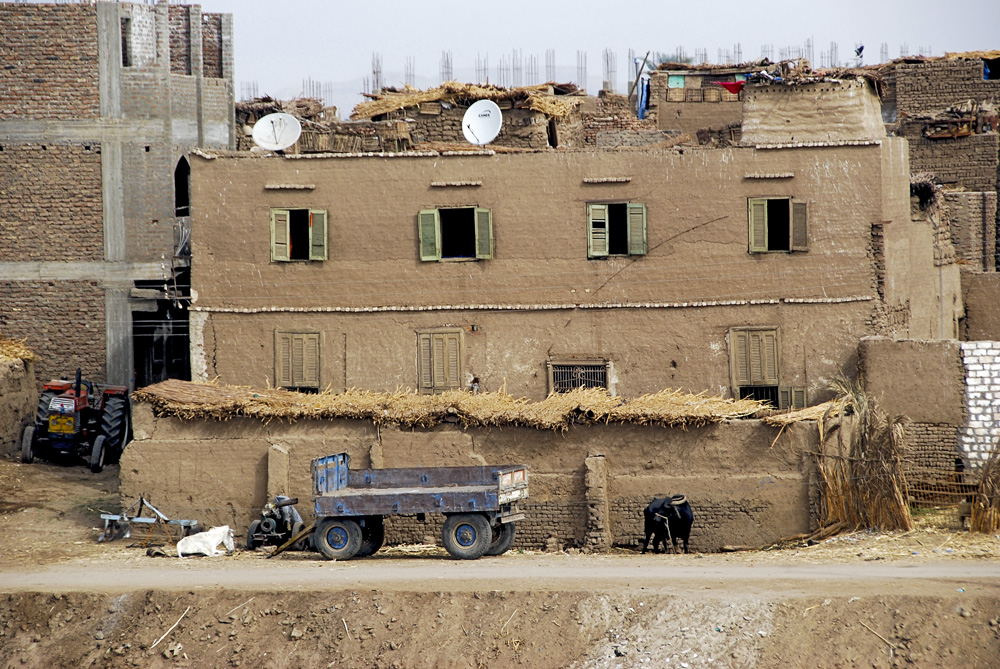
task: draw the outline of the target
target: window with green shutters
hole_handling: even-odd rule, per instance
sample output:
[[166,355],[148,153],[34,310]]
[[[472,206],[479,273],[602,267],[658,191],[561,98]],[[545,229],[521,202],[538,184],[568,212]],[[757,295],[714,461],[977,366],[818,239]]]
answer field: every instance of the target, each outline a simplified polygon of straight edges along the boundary
[[275,374],[276,386],[289,389],[308,391],[318,391],[320,387],[321,352],[322,334],[318,332],[297,332],[275,331]]
[[419,252],[421,261],[469,261],[493,258],[493,231],[491,210],[477,207],[456,207],[422,210],[418,214]]
[[294,209],[272,208],[270,212],[271,262],[312,261],[327,260],[327,211],[317,209]]
[[463,331],[459,329],[417,331],[417,360],[418,386],[421,394],[433,394],[462,388]]
[[777,328],[732,328],[729,333],[729,337],[732,383],[735,396],[741,399],[748,398],[769,401],[777,408],[779,401],[779,332]]
[[592,203],[587,205],[588,225],[588,258],[629,255],[645,255],[647,251],[646,220],[646,207],[643,203],[621,202],[617,203]]
[[748,198],[749,246],[749,253],[808,251],[807,204],[803,202],[796,202],[788,198]]

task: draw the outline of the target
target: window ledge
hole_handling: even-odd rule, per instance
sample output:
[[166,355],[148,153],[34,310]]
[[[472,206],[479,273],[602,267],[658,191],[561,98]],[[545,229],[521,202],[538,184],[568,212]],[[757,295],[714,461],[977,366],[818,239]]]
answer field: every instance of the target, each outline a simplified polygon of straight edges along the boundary
[[316,188],[316,184],[265,184],[264,189],[267,190],[312,190]]
[[743,179],[783,179],[794,178],[794,172],[787,172],[785,173],[769,173],[745,174]]
[[583,179],[583,183],[588,184],[622,183],[629,183],[633,179],[630,177],[588,177]]
[[431,187],[478,187],[482,186],[482,181],[446,181],[444,182],[431,182]]

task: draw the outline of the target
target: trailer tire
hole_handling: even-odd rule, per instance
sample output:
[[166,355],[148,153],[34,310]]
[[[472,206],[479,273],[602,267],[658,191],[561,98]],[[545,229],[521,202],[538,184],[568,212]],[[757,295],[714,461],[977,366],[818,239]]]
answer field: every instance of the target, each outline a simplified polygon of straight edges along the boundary
[[384,543],[385,535],[384,524],[382,516],[367,516],[365,519],[365,524],[362,530],[362,542],[359,550],[355,557],[362,558],[370,556],[377,552],[381,548]]
[[21,459],[23,463],[32,463],[34,459],[35,455],[34,441],[35,429],[35,425],[27,425],[24,429],[21,442]]
[[254,536],[260,532],[260,520],[254,520],[249,527],[246,539],[246,549],[250,551],[256,550],[261,544]]
[[[309,536],[307,536],[294,543],[291,547],[291,550],[300,551],[308,550]],[[297,536],[300,533],[305,529],[305,523],[302,521],[293,522],[293,526],[289,538]]]
[[451,556],[457,559],[479,559],[488,549],[492,541],[492,531],[488,520],[484,515],[472,513],[449,515],[444,524],[442,532],[443,545]]
[[318,551],[330,560],[349,560],[357,554],[362,542],[361,529],[357,522],[348,518],[328,517],[318,523],[314,541]]
[[99,473],[103,470],[105,461],[106,454],[105,437],[101,435],[95,439],[90,456],[90,468],[93,474]]
[[493,528],[493,536],[491,544],[484,554],[488,556],[497,556],[502,554],[509,550],[512,546],[515,538],[516,529],[514,521],[507,523],[500,523],[499,526]]

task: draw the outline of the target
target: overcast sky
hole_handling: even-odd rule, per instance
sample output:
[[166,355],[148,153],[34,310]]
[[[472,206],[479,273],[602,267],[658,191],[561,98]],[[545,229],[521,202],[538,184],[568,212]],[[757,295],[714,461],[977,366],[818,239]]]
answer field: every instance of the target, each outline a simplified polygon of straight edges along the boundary
[[239,100],[244,82],[256,82],[258,94],[287,99],[303,93],[303,81],[308,79],[333,88],[332,101],[346,118],[360,98],[366,78],[371,79],[373,54],[381,54],[384,84],[401,86],[405,80],[407,59],[412,59],[417,88],[438,85],[442,51],[450,52],[456,80],[475,81],[477,60],[488,61],[490,82],[499,83],[501,60],[512,63],[514,49],[521,53],[523,84],[538,83],[527,79],[530,56],[536,57],[539,82],[546,78],[546,50],[554,50],[557,81],[577,81],[577,52],[586,52],[587,88],[593,94],[601,87],[604,49],[616,54],[616,89],[623,93],[629,82],[628,49],[643,57],[647,51],[671,53],[683,46],[689,57],[704,49],[709,63],[719,62],[719,50],[732,52],[740,45],[744,61],[760,57],[762,45],[773,45],[773,60],[778,60],[784,47],[804,49],[808,39],[813,41],[813,66],[826,65],[831,42],[837,42],[840,63],[848,64],[858,43],[865,45],[864,64],[880,63],[881,45],[886,42],[890,59],[899,56],[904,45],[908,54],[1000,49],[1000,0],[878,0],[738,2],[734,0],[674,2],[645,1],[629,3],[611,1],[433,0],[426,2],[383,0],[376,2],[316,0],[200,0],[204,11],[230,13],[234,16],[236,93]]

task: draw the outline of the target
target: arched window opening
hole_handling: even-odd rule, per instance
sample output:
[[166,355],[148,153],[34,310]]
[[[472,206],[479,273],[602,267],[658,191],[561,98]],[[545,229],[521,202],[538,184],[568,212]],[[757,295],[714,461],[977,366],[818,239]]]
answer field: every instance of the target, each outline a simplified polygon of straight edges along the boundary
[[180,217],[185,217],[190,215],[190,167],[186,157],[181,157],[177,164],[174,174],[175,198],[175,216]]

